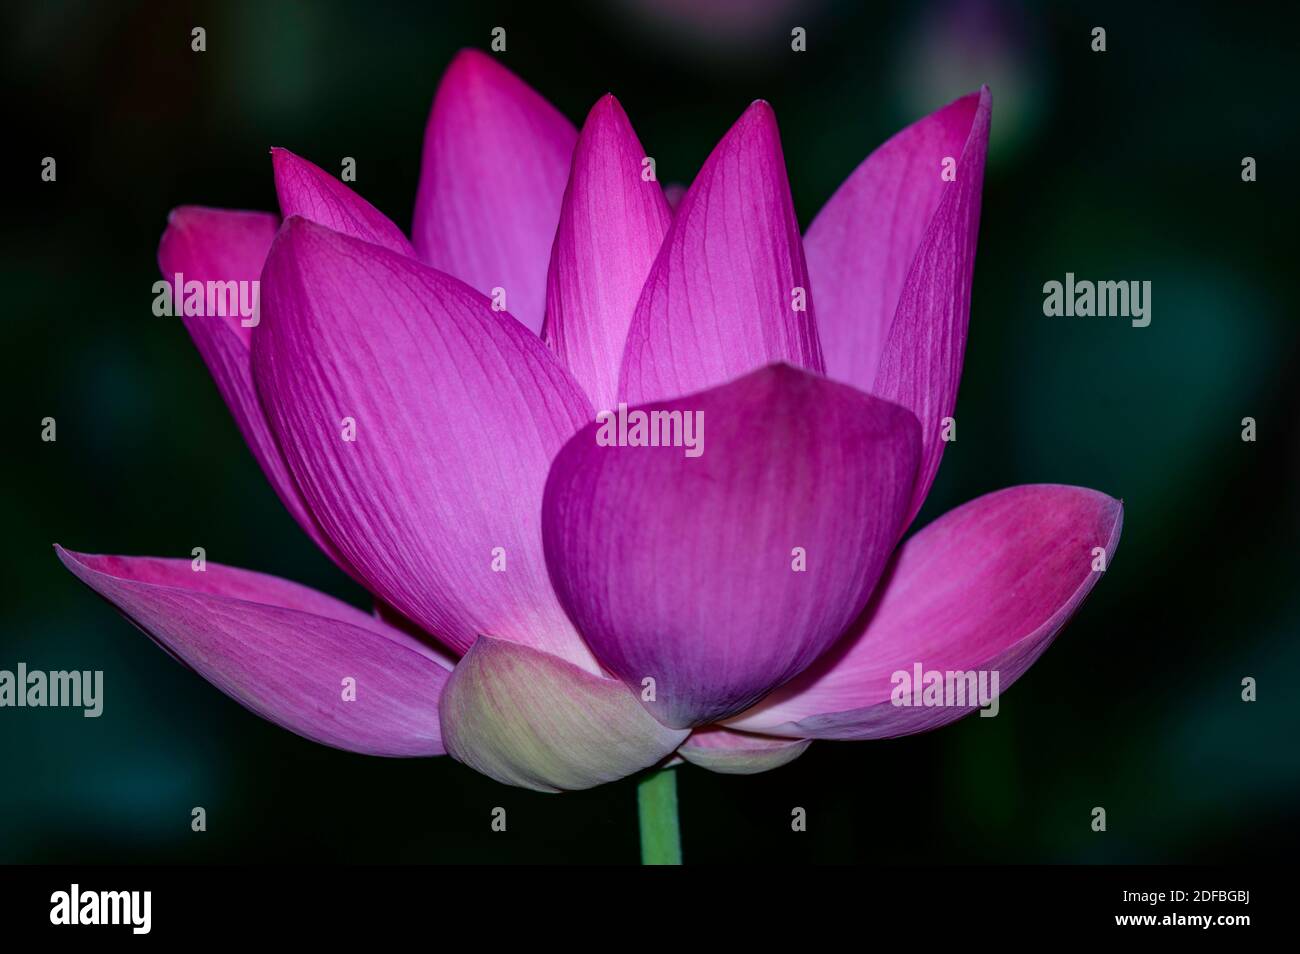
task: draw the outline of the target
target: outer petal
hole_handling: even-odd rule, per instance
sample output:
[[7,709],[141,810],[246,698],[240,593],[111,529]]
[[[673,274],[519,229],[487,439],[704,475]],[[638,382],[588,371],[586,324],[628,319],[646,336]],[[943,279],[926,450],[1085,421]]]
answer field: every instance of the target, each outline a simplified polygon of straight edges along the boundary
[[374,243],[395,252],[414,257],[415,251],[399,228],[381,212],[338,179],[311,163],[282,148],[272,148],[272,155],[276,189],[283,218],[297,215],[353,237]]
[[510,642],[485,637],[478,640],[456,668],[442,697],[441,718],[448,751],[458,760],[503,783],[549,792],[590,788],[653,765],[672,752],[688,733],[666,728],[650,716],[620,682],[588,673],[551,655]]
[[1029,485],[1005,489],[974,500],[934,521],[905,543],[857,629],[807,671],[741,717],[730,721],[730,727],[787,736],[838,739],[888,738],[933,729],[972,712],[972,706],[922,707],[893,705],[894,672],[912,673],[919,662],[925,672],[998,671],[998,691],[1004,691],[1037,659],[1087,596],[1102,573],[1093,571],[1094,547],[1104,547],[1107,561],[1113,558],[1122,525],[1122,503],[1094,490],[1057,485]]
[[749,775],[762,773],[785,765],[799,757],[812,744],[810,739],[787,739],[736,732],[719,726],[709,726],[694,730],[686,741],[679,747],[678,752],[686,761],[716,773]]
[[[677,208],[673,223],[647,280],[628,333],[620,384],[622,398],[632,404],[673,397],[711,387],[773,362],[786,362],[821,373],[823,364],[800,236],[788,185],[776,121],[769,104],[760,101],[753,104],[718,144]],[[795,311],[795,288],[803,289],[806,311]]]
[[[938,469],[943,450],[942,419],[954,410],[966,342],[984,166],[992,101],[986,88],[959,100],[899,133],[865,160],[830,199],[807,232],[808,265],[817,294],[819,328],[825,349],[827,374],[910,408],[922,423],[925,452],[911,510],[918,511]],[[955,181],[944,181],[945,158],[955,160]]]
[[[243,326],[241,317],[186,316],[182,319],[249,448],[282,502],[306,533],[337,562],[341,561],[307,510],[299,492],[287,470],[258,401],[251,370],[250,343],[252,328]],[[158,251],[159,266],[165,278],[174,285],[174,274],[182,273],[185,281],[257,281],[279,222],[271,213],[233,211],[187,206],[172,211]]]
[[[114,606],[173,656],[254,713],[313,741],[347,750],[384,756],[424,756],[444,753],[436,707],[450,671],[428,647],[356,609],[313,590],[274,577],[210,563],[204,572],[194,572],[188,560],[89,555],[70,552],[56,546],[57,555],[70,571]],[[355,700],[345,702],[343,685],[346,678],[355,679]]]
[[[263,320],[254,345],[254,371],[268,417],[303,493],[327,534],[372,592],[462,654],[481,633],[529,643],[596,671],[594,660],[554,599],[541,549],[541,496],[550,460],[563,442],[593,415],[578,386],[538,339],[463,283],[410,259],[295,217],[284,224],[264,269]],[[354,441],[343,438],[347,427],[355,427]]]
[[861,611],[899,535],[919,453],[918,427],[909,412],[843,385],[780,364],[709,391],[645,408],[703,420],[701,455],[688,457],[689,447],[598,446],[596,424],[586,428],[565,445],[552,466],[543,505],[546,557],[558,595],[601,662],[640,694],[646,677],[655,680],[655,700],[644,703],[666,726],[687,727],[735,715],[802,670],[831,645]]
[[972,93],[902,130],[869,155],[843,183],[815,218],[804,237],[808,268],[817,289],[819,327],[828,375],[865,390],[872,387],[905,281],[949,185],[942,178],[944,157],[959,159],[971,134],[980,96]]
[[422,170],[414,215],[413,240],[420,255],[428,264],[456,276],[483,293],[500,286],[506,290],[509,310],[534,333],[542,327],[546,290],[546,272],[576,137],[575,127],[537,93],[486,54],[465,49],[451,63],[437,91],[425,136]]
[[613,408],[617,401],[618,376],[628,327],[648,273],[673,217],[658,181],[641,179],[644,151],[619,103],[612,95],[606,95],[591,110],[574,151],[572,174],[566,189],[548,275],[547,316],[542,336],[575,376],[597,408]]

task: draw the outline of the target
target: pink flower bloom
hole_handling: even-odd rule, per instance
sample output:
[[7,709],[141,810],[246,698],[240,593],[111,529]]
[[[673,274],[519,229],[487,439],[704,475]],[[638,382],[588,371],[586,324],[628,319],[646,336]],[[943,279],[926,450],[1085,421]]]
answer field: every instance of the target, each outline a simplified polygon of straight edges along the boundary
[[[928,730],[967,714],[979,704],[899,705],[897,672],[997,671],[1003,690],[1041,654],[1096,583],[1097,547],[1112,559],[1122,520],[1121,503],[1095,491],[1057,485],[1017,486],[965,503],[901,543],[939,467],[963,362],[990,111],[987,89],[960,99],[901,132],[864,160],[800,236],[772,108],[754,102],[722,139],[674,210],[643,165],[645,151],[612,95],[595,103],[581,131],[489,56],[466,51],[450,65],[428,123],[412,239],[337,179],[282,148],[271,152],[281,215],[187,207],[173,211],[158,254],[166,278],[261,282],[260,322],[187,315],[183,320],[269,482],[307,535],[377,598],[373,616],[290,582],[211,563],[56,552],[67,567],[181,661],[260,716],[325,745],[384,756],[450,755],[499,781],[544,790],[585,789],[679,757],[718,772],[761,772],[795,759],[813,740],[887,738]],[[701,451],[601,441],[602,410],[618,406],[699,416]]]

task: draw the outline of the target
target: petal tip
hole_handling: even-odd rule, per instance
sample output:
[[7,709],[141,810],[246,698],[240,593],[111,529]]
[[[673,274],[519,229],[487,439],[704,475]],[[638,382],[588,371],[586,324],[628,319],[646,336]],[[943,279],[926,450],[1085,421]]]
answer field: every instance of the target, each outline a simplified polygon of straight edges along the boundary
[[173,208],[167,213],[165,229],[160,239],[159,248],[160,255],[165,247],[188,233],[205,211],[204,207],[193,205],[182,205]]
[[277,177],[290,166],[301,164],[303,160],[289,149],[279,146],[272,146],[269,150],[273,166],[273,170]]
[[447,67],[443,77],[443,83],[452,82],[498,81],[504,79],[516,80],[515,75],[496,58],[484,51],[474,47],[464,47],[457,52]]
[[93,569],[88,562],[89,555],[68,549],[55,542],[52,546],[56,556],[64,566],[72,572],[77,573],[75,567],[89,570]]
[[628,123],[626,113],[617,97],[612,92],[608,92],[597,100],[588,113],[584,128],[596,122],[611,122]]
[[[272,253],[278,245],[285,243],[290,243],[296,246],[303,242],[312,238],[324,238],[328,236],[340,234],[302,215],[296,213],[285,217],[273,243]],[[268,252],[268,260],[272,254]]]
[[736,124],[736,128],[757,128],[765,131],[769,130],[774,133],[777,125],[775,111],[769,101],[762,99],[755,99],[746,109]]

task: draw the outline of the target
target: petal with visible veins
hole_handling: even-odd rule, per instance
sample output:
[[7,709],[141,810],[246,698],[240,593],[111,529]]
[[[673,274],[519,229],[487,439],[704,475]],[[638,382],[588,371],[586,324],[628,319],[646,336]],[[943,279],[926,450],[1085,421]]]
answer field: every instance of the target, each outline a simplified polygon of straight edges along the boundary
[[[259,402],[251,371],[250,342],[253,328],[243,326],[241,315],[221,316],[182,316],[183,322],[251,452],[284,505],[309,537],[340,565],[344,563],[314,521],[284,463]],[[158,250],[159,267],[169,284],[174,284],[174,274],[183,273],[185,282],[196,280],[202,282],[257,281],[279,223],[270,213],[226,210],[187,206],[172,210]],[[251,320],[260,321],[260,310]]]
[[[803,249],[789,188],[775,117],[767,102],[755,102],[720,141],[676,209],[673,222],[645,284],[628,332],[620,380],[620,398],[631,405],[671,398],[717,385],[771,363],[782,362],[821,373],[823,365]],[[795,311],[796,289],[803,289],[806,311]]]
[[276,190],[283,219],[297,215],[353,237],[372,242],[392,251],[414,257],[415,251],[400,229],[382,213],[341,181],[313,164],[282,148],[272,148],[272,157]]
[[[911,509],[912,517],[919,510],[932,483],[944,449],[943,420],[954,411],[966,343],[991,104],[987,87],[955,102],[897,134],[868,157],[845,181],[810,225],[805,241],[809,270],[817,297],[818,322],[828,375],[911,409],[923,426],[924,454]],[[944,180],[947,159],[954,161],[955,181]]]
[[686,731],[666,728],[650,716],[621,682],[588,673],[556,657],[519,644],[485,637],[479,639],[457,666],[443,694],[440,711],[447,750],[454,758],[502,783],[548,792],[585,789],[617,779],[653,765],[669,755],[687,735]]
[[541,547],[541,497],[550,461],[563,442],[593,416],[589,403],[569,374],[538,338],[462,282],[405,257],[295,217],[286,222],[267,259],[263,280],[263,322],[254,341],[254,373],[264,406],[285,458],[321,526],[372,593],[462,654],[480,633],[525,642],[596,672],[599,668],[560,608],[551,589]]
[[728,720],[729,727],[791,737],[834,739],[875,739],[906,735],[939,727],[972,712],[974,704],[933,707],[893,704],[897,671],[912,677],[917,663],[923,672],[986,673],[998,672],[998,692],[1004,691],[1040,656],[1084,600],[1102,574],[1093,570],[1094,548],[1103,547],[1107,562],[1113,558],[1122,526],[1122,503],[1096,491],[1061,485],[1025,485],[992,493],[957,508],[925,527],[902,546],[866,613],[848,636],[800,676],[736,719]]
[[552,466],[543,503],[546,558],[560,600],[603,665],[641,696],[645,679],[654,679],[655,698],[644,703],[664,724],[678,728],[704,724],[740,713],[813,662],[859,614],[898,539],[919,456],[917,421],[905,409],[787,365],[772,365],[718,388],[629,412],[658,412],[661,424],[679,416],[682,442],[688,420],[703,427],[688,446],[600,446],[601,425],[590,425],[564,445]]
[[506,309],[535,333],[541,330],[545,305],[547,269],[577,133],[572,124],[540,95],[494,59],[476,50],[464,50],[451,62],[438,88],[425,134],[422,167],[413,220],[413,242],[422,260],[489,295],[496,286],[506,289]]
[[548,280],[547,315],[542,337],[583,386],[596,409],[613,408],[617,401],[618,377],[627,330],[648,273],[673,216],[657,179],[642,180],[642,162],[645,152],[619,102],[608,94],[593,107],[579,137],[552,252]]
[[[55,546],[62,564],[173,656],[250,711],[301,736],[328,746],[367,754],[399,757],[440,755],[444,753],[437,705],[451,671],[449,662],[431,648],[355,608],[306,587],[274,577],[209,562],[203,572],[195,572],[189,560],[79,554]],[[344,679],[354,679],[355,699],[344,699]]]

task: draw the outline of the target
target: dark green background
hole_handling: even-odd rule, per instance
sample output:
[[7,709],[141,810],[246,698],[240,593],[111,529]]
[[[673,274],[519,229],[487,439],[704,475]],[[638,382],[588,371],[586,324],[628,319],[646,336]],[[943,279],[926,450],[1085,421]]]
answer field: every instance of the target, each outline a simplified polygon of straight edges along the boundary
[[[427,111],[440,73],[460,46],[486,47],[493,25],[508,29],[507,64],[578,122],[606,90],[619,95],[665,180],[685,182],[751,99],[768,98],[777,110],[798,211],[805,224],[855,164],[899,127],[986,80],[994,91],[993,128],[958,430],[921,521],[996,487],[1029,482],[1081,483],[1126,500],[1125,532],[1114,564],[1074,623],[1004,700],[997,720],[969,719],[930,735],[878,743],[818,743],[789,768],[750,778],[679,772],[687,861],[1231,861],[1291,857],[1299,790],[1297,502],[1300,339],[1296,324],[1295,25],[1257,6],[1100,4],[1085,14],[1069,6],[809,4],[704,23],[631,12],[632,5],[326,3],[11,3],[3,33],[8,185],[3,240],[5,431],[0,667],[105,669],[105,715],[92,721],[71,710],[0,710],[0,861],[320,860],[635,861],[635,781],[557,798],[503,787],[447,759],[394,762],[327,750],[264,723],[170,660],[59,567],[49,547],[184,557],[201,544],[212,560],[287,576],[364,605],[364,594],[319,554],[282,509],[248,453],[179,321],[151,315],[156,247],[169,208],[182,203],[273,209],[269,146],[282,144],[336,172],[341,156],[358,158],[358,191],[407,228]],[[1043,317],[1041,284],[1069,270],[1081,277],[1153,281],[1153,323]],[[789,52],[792,25],[808,28],[808,53]],[[207,807],[209,832],[190,833],[191,806]],[[492,807],[508,808],[509,832],[489,832]],[[44,155],[58,158],[58,183],[38,180]],[[1090,29],[1108,28],[1108,52],[1090,52]],[[41,443],[39,421],[57,417],[58,443]],[[1240,441],[1241,417],[1258,419],[1259,442]],[[208,52],[189,51],[193,25],[208,29]],[[1242,677],[1258,679],[1259,702],[1240,702]],[[791,807],[808,809],[808,832],[790,832]],[[1240,181],[1244,155],[1258,159],[1259,182]],[[1090,810],[1107,808],[1109,831],[1090,831]]]

